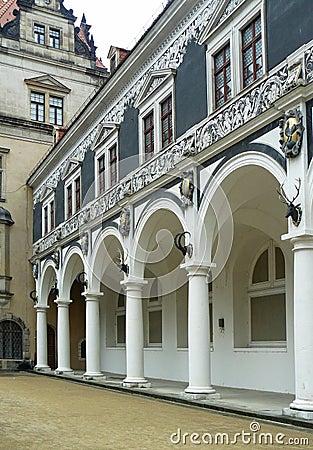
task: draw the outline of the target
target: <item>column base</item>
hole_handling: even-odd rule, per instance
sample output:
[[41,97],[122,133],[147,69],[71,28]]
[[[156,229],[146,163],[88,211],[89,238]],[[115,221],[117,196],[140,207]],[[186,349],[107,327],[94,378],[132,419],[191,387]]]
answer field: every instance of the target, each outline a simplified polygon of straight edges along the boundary
[[102,374],[104,373],[98,372],[85,372],[83,376],[84,379],[91,380],[94,378],[97,378],[102,377],[102,379],[106,380],[107,377]]
[[51,372],[51,368],[50,367],[46,365],[41,365],[39,364],[35,366],[34,369],[36,371],[38,371]]
[[122,387],[139,388],[149,388],[151,387],[151,383],[150,383],[144,378],[138,378],[126,377],[123,381]]
[[309,420],[313,420],[313,411],[309,411],[293,409],[289,408],[283,408],[282,413],[283,415],[295,418]]
[[74,372],[73,369],[69,368],[57,368],[55,371],[55,373],[56,375],[61,374],[73,373]]
[[217,400],[221,398],[220,394],[216,392],[215,388],[209,387],[198,387],[188,386],[185,390],[183,394],[184,397],[188,399],[194,400],[215,399]]

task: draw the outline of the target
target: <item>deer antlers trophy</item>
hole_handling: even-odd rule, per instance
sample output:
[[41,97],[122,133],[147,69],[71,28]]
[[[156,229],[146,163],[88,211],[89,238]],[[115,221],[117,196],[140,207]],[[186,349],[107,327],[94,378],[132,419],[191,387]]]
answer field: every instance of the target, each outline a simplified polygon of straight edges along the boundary
[[118,249],[118,253],[117,258],[115,262],[116,264],[120,269],[123,272],[128,276],[129,272],[129,267],[125,262],[128,256],[128,254],[127,254],[125,259],[124,256],[120,250],[121,249]]
[[297,198],[299,196],[301,184],[301,180],[300,177],[297,181],[299,186],[295,185],[296,191],[296,193],[292,200],[288,199],[288,198],[283,188],[283,185],[280,185],[279,190],[277,189],[278,194],[281,202],[287,205],[287,209],[286,213],[285,218],[287,218],[291,217],[292,221],[292,222],[295,226],[299,226],[299,225],[301,221],[302,214],[302,210],[300,204],[294,205],[294,202]]

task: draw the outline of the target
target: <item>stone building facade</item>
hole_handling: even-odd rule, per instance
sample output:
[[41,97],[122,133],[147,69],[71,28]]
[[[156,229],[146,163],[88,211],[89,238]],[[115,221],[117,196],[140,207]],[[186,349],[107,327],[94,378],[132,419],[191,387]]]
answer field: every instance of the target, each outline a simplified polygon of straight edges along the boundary
[[0,217],[1,239],[0,287],[0,367],[15,368],[25,360],[29,362],[35,359],[35,318],[32,301],[28,294],[35,289],[32,267],[29,261],[32,254],[32,193],[26,181],[31,171],[49,150],[64,134],[69,123],[82,107],[107,79],[109,74],[101,62],[96,56],[93,41],[84,17],[80,27],[75,27],[73,11],[65,8],[62,0],[45,1],[41,0],[0,0],[0,77],[1,91],[0,114],[0,200],[1,204]]
[[[56,368],[57,372],[83,370],[88,377],[102,376],[106,371],[124,375],[126,386],[146,386],[147,377],[187,381],[186,396],[216,395],[219,385],[270,391],[295,393],[295,399],[285,413],[313,419],[313,334],[312,277],[310,273],[313,262],[312,177],[313,34],[311,25],[312,13],[310,2],[303,0],[189,0],[172,0],[100,91],[29,178],[29,185],[34,189],[34,241],[32,261],[36,268],[37,316],[37,370]],[[47,324],[57,327],[57,345],[52,350],[47,344]],[[49,228],[46,213],[50,201],[55,202],[53,226]]]

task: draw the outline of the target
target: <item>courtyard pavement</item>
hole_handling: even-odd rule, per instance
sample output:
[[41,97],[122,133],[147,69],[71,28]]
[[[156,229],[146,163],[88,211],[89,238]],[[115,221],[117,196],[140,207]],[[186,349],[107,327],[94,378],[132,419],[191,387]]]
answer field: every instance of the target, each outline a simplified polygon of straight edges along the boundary
[[[123,392],[113,391],[107,379],[105,390],[101,384],[89,385],[92,380],[81,382],[74,378],[66,378],[59,376],[41,376],[32,372],[4,373],[0,372],[0,450],[7,450],[138,450],[189,449],[206,446],[212,448],[224,447],[242,449],[252,448],[257,449],[304,449],[313,448],[313,430],[275,423],[253,417],[241,417],[237,415],[158,400],[124,390]],[[166,382],[158,387],[166,395],[170,386]]]
[[151,398],[218,411],[238,414],[242,416],[253,417],[313,429],[313,421],[309,420],[294,418],[282,414],[283,408],[287,408],[294,398],[294,395],[271,392],[215,386],[216,392],[220,394],[220,398],[198,399],[200,400],[188,398],[184,393],[187,383],[174,381],[155,379],[148,379],[149,383],[152,387],[144,388],[132,388],[122,387],[124,375],[120,375],[109,373],[103,373],[103,377],[95,377],[92,379],[85,379],[82,372],[76,372],[65,374],[57,374],[53,371],[50,372],[42,372],[42,374],[55,377],[67,379],[81,383],[98,386],[107,389],[123,392],[133,393],[146,396]]

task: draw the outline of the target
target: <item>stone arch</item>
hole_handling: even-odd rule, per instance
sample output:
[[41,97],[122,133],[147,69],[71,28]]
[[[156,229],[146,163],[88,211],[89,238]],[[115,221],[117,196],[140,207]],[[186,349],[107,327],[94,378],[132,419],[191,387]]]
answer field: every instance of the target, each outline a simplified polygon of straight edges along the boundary
[[122,281],[123,275],[118,267],[116,266],[115,261],[118,251],[121,251],[127,257],[127,253],[124,248],[120,233],[114,226],[109,226],[100,232],[97,237],[93,247],[92,257],[91,258],[88,267],[88,276],[90,280],[90,287],[92,291],[99,292],[101,283],[105,274],[110,267],[111,272],[115,273],[120,282]]
[[[264,171],[277,181],[277,185],[283,183],[286,177],[285,171],[276,161],[264,154],[257,152],[250,151],[235,156],[227,161],[210,179],[204,188],[199,209],[199,218],[198,223],[200,224],[199,235],[199,245],[201,249],[205,249],[207,253],[202,255],[203,259],[213,260],[221,267],[222,261],[226,261],[230,253],[232,245],[234,229],[234,216],[233,205],[230,205],[229,199],[230,193],[223,189],[238,171],[249,170],[255,168],[259,168]],[[213,267],[214,278],[218,275],[219,269]],[[263,214],[263,220],[268,221],[269,217]],[[255,214],[261,216],[257,210]],[[249,194],[254,194],[252,189]],[[276,202],[279,204],[278,197]]]
[[79,247],[75,246],[71,246],[65,254],[64,259],[61,276],[60,280],[59,293],[60,298],[70,299],[70,293],[71,287],[78,273],[85,271],[85,267],[84,258],[81,251]]
[[145,268],[149,268],[159,280],[162,293],[165,294],[171,290],[175,284],[175,280],[179,279],[180,266],[184,258],[174,245],[174,235],[180,232],[188,231],[186,223],[181,209],[178,204],[168,197],[164,199],[158,199],[150,204],[148,206],[141,215],[137,223],[136,229],[134,234],[132,252],[133,257],[132,262],[132,272],[136,277],[143,278],[145,274]]
[[48,300],[51,289],[55,284],[57,279],[57,274],[54,265],[53,261],[48,259],[44,263],[42,269],[40,280],[40,283],[38,291],[38,305],[48,306]]

